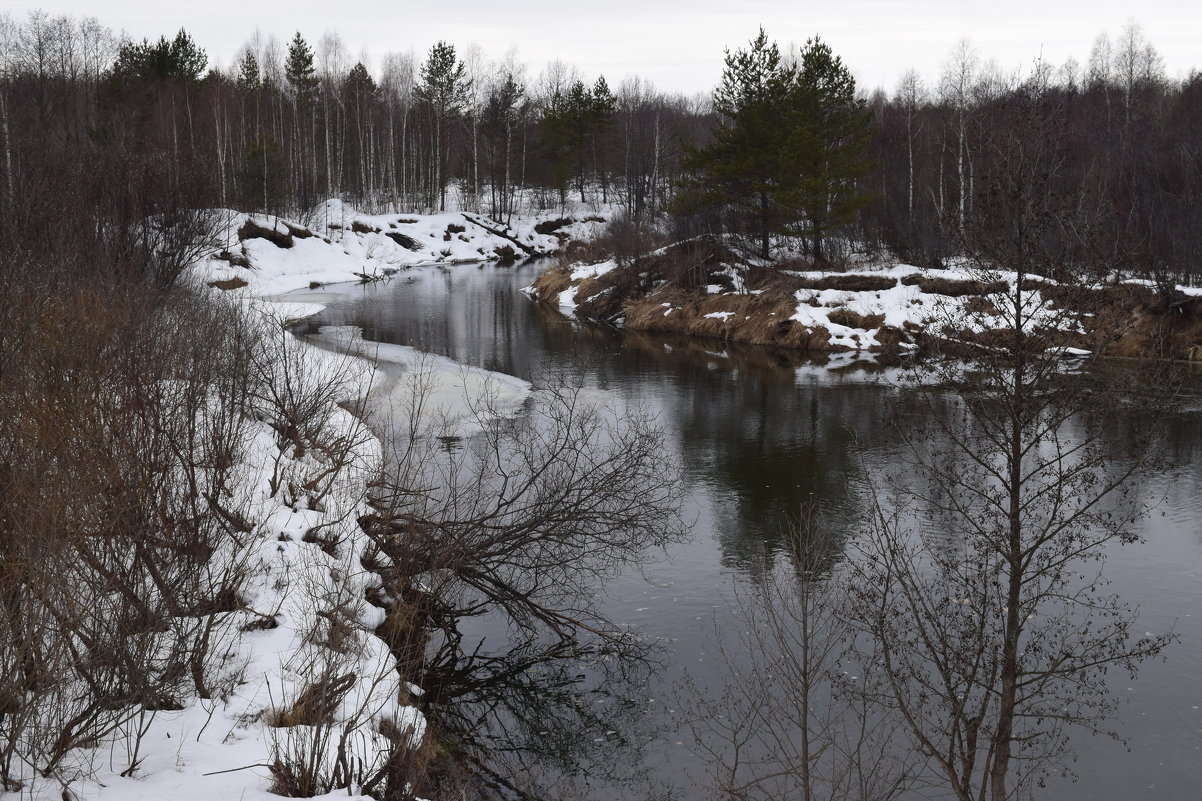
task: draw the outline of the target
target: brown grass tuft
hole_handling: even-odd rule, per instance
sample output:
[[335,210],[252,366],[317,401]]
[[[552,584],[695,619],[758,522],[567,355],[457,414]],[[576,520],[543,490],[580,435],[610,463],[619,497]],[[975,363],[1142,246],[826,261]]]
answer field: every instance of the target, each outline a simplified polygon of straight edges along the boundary
[[287,249],[292,247],[294,242],[292,233],[282,233],[276,230],[259,225],[253,220],[249,220],[238,230],[237,235],[241,242],[249,239],[260,238],[270,242],[280,248]]
[[871,330],[879,328],[883,325],[885,317],[883,314],[862,315],[845,307],[841,307],[830,312],[827,317],[832,323],[865,330]]
[[571,224],[574,221],[570,218],[558,218],[560,219],[549,220],[541,222],[535,225],[535,229],[536,233],[544,235],[553,234],[559,229]]
[[342,699],[355,683],[357,676],[353,673],[348,673],[341,676],[335,677],[327,674],[308,685],[300,694],[288,710],[278,712],[268,721],[271,726],[282,728],[304,725],[313,726],[330,722]]
[[209,286],[224,291],[233,290],[247,286],[248,282],[240,277],[236,277],[228,279],[209,282]]
[[883,291],[897,286],[897,279],[889,276],[860,274],[838,274],[828,275],[813,279],[799,278],[798,288],[818,290],[832,290],[858,292],[864,292]]
[[975,280],[967,280],[951,279],[935,276],[929,276],[916,273],[901,278],[903,284],[909,286],[917,285],[920,291],[929,294],[937,294],[950,297],[960,297],[970,295],[981,295],[992,294],[1005,291],[1009,285],[1005,281],[987,282]]
[[399,245],[411,251],[418,251],[422,249],[422,245],[411,237],[404,234],[391,231],[387,231],[384,235]]
[[228,250],[223,250],[214,257],[217,260],[225,261],[233,266],[247,268],[251,266],[248,258],[245,253],[232,253]]
[[556,303],[560,293],[571,287],[570,268],[563,264],[557,265],[541,275],[533,283],[533,297],[548,303]]

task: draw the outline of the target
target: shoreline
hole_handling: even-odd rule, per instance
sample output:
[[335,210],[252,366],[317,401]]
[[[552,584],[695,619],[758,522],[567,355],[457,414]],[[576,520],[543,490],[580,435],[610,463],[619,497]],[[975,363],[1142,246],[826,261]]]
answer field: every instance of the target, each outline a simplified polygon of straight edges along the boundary
[[988,350],[1007,325],[1016,293],[1022,298],[1024,328],[1041,338],[1047,350],[1071,356],[1091,355],[1193,361],[1202,360],[1202,288],[1176,287],[1165,293],[1140,280],[1092,286],[1068,285],[1031,275],[1018,276],[1013,272],[918,268],[904,263],[844,271],[796,271],[737,263],[729,252],[705,255],[704,260],[725,259],[698,275],[680,263],[699,256],[678,244],[623,266],[612,260],[554,265],[524,290],[528,296],[567,317],[647,333],[669,333],[712,341],[781,348],[813,357],[839,353],[858,353],[892,357],[938,351],[960,353]]

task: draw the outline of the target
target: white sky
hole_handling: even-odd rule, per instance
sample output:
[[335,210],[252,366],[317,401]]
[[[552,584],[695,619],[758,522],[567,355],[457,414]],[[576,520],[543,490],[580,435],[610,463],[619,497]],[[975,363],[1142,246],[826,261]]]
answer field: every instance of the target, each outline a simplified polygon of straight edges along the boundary
[[1202,8],[1188,0],[1059,0],[894,0],[755,0],[720,2],[709,0],[454,0],[351,0],[312,2],[301,0],[205,0],[153,3],[148,0],[49,0],[35,4],[14,3],[8,8],[18,20],[35,7],[52,14],[89,15],[136,38],[153,38],[185,26],[214,61],[226,66],[256,29],[285,41],[298,29],[314,46],[324,31],[337,31],[354,58],[365,53],[374,67],[388,51],[415,51],[421,58],[433,43],[443,38],[460,48],[477,42],[489,57],[499,58],[514,46],[534,77],[548,60],[557,58],[579,67],[588,81],[603,72],[613,88],[627,75],[638,74],[662,89],[690,94],[710,91],[721,75],[723,48],[745,46],[761,26],[784,47],[819,33],[852,70],[863,89],[894,88],[901,73],[911,66],[928,79],[937,75],[947,53],[966,35],[985,59],[994,58],[1004,69],[1027,68],[1038,54],[1055,65],[1072,55],[1084,64],[1096,35],[1106,30],[1115,39],[1128,20],[1135,19],[1162,55],[1171,76],[1183,76],[1202,63]]

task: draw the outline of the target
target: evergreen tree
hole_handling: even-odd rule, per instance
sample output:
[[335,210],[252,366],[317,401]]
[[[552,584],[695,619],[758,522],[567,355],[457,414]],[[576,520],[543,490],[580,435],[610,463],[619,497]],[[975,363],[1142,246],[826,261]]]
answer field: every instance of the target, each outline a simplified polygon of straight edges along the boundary
[[872,136],[871,118],[862,99],[856,97],[854,79],[838,57],[817,38],[808,41],[797,65],[787,64],[762,29],[747,49],[727,54],[722,82],[714,95],[714,108],[723,118],[713,132],[713,142],[705,148],[686,148],[685,167],[689,173],[676,209],[686,213],[710,209],[720,209],[727,229],[753,234],[761,257],[769,258],[771,234],[805,235],[817,260],[824,259],[822,244],[832,227],[849,221],[868,198],[857,191],[856,181],[871,169],[865,153]]
[[290,42],[285,62],[285,76],[294,94],[297,99],[306,99],[312,96],[318,85],[314,63],[314,55],[312,49],[298,31]]
[[247,50],[239,61],[237,81],[238,86],[245,90],[255,90],[261,88],[261,80],[259,64],[257,59],[252,51]]
[[866,154],[873,135],[872,117],[864,99],[857,97],[854,78],[828,45],[816,37],[806,42],[790,93],[782,165],[785,173],[778,199],[783,207],[802,216],[805,235],[810,242],[812,255],[819,261],[824,260],[823,241],[833,227],[852,222],[855,214],[871,197],[859,191],[858,180],[869,172],[872,165]]
[[470,98],[471,82],[467,75],[466,66],[457,57],[454,47],[445,41],[441,41],[433,46],[426,60],[420,68],[420,82],[414,91],[418,98],[428,104],[433,117],[435,137],[435,174],[433,184],[438,193],[440,210],[445,210],[445,192],[448,168],[448,128],[455,117],[463,112]]
[[789,220],[778,204],[783,180],[780,157],[784,147],[788,101],[794,84],[795,70],[783,62],[777,44],[769,42],[762,27],[748,50],[727,51],[722,82],[713,95],[714,108],[723,118],[713,132],[713,142],[705,148],[686,147],[683,165],[690,175],[683,184],[676,210],[687,213],[716,207],[724,211],[728,228],[756,236],[760,255],[768,259],[771,233],[782,230]]
[[170,61],[175,76],[194,82],[199,80],[207,65],[208,61],[206,52],[200,48],[187,32],[181,27],[170,46]]
[[120,47],[111,73],[120,80],[181,79],[192,82],[198,81],[208,62],[206,52],[199,47],[187,32],[182,27],[172,41],[162,35],[154,45],[144,38],[141,43],[126,42]]
[[612,122],[617,108],[617,99],[612,93],[603,75],[598,77],[593,87],[591,101],[591,134],[595,172],[602,182],[603,202],[608,202],[608,171],[605,164],[604,137]]
[[269,134],[265,133],[248,144],[245,151],[243,166],[237,173],[238,188],[242,208],[268,212],[277,211],[283,206],[287,196],[288,181],[287,162],[276,140]]

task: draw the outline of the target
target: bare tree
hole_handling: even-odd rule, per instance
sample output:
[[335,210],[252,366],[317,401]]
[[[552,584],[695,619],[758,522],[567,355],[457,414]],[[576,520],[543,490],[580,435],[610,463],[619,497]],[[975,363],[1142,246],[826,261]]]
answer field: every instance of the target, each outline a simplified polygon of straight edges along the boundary
[[847,590],[841,540],[810,503],[786,527],[780,553],[765,550],[762,578],[735,596],[735,624],[715,633],[726,679],[721,689],[699,687],[688,678],[675,693],[706,763],[706,785],[712,798],[745,801],[790,798],[883,801],[897,797],[909,787],[908,759],[888,728],[892,722],[854,690],[861,678],[841,672],[850,643],[841,610]]
[[853,567],[851,621],[861,634],[859,663],[872,668],[863,698],[889,711],[926,762],[928,779],[963,799],[1006,799],[1065,766],[1071,729],[1109,733],[1106,722],[1116,703],[1104,679],[1110,668],[1132,670],[1170,643],[1171,635],[1133,637],[1134,611],[1106,589],[1103,565],[1108,547],[1137,540],[1132,525],[1145,509],[1128,491],[1148,452],[1138,442],[1116,455],[1102,437],[1122,398],[1116,387],[1065,370],[1053,336],[1071,314],[1049,302],[1053,289],[1037,277],[1058,274],[1085,258],[1088,226],[1052,188],[1064,163],[1063,116],[1029,94],[991,140],[991,169],[982,177],[976,217],[967,224],[963,244],[979,279],[1005,288],[992,295],[987,308],[950,317],[944,328],[972,361],[938,360],[931,375],[918,375],[931,402],[943,409],[928,429],[906,421],[902,428],[919,483],[900,489],[931,522],[920,531],[878,507],[877,520],[848,563]]

